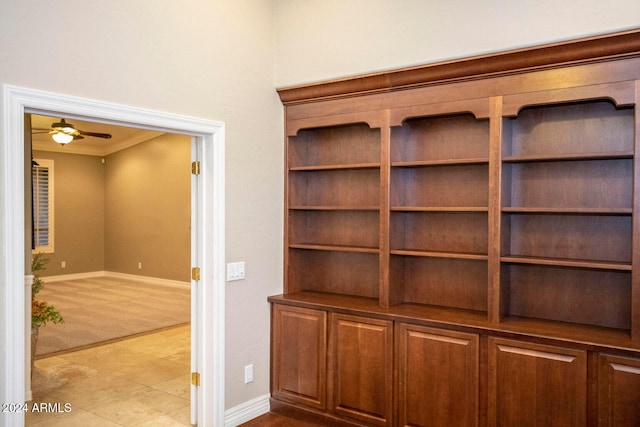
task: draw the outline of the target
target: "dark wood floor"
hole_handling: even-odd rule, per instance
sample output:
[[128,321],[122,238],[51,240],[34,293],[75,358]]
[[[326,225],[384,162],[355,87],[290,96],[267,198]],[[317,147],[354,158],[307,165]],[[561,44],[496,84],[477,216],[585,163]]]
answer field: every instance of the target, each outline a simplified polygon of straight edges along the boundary
[[316,422],[294,418],[290,418],[282,415],[271,413],[267,413],[246,423],[240,425],[240,427],[323,427],[331,424],[324,423],[320,424]]

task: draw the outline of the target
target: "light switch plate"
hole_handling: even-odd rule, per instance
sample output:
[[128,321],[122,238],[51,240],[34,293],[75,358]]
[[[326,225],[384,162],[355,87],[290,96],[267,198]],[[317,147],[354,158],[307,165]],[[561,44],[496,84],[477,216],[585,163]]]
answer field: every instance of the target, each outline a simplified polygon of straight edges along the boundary
[[245,262],[236,262],[232,263],[227,263],[227,281],[232,281],[241,280],[245,279]]

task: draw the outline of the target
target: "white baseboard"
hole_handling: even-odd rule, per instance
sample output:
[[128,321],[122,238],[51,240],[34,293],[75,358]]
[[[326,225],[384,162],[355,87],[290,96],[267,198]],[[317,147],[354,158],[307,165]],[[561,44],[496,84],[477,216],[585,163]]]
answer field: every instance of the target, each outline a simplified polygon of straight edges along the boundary
[[51,283],[70,280],[83,279],[89,279],[102,277],[113,278],[119,278],[123,279],[174,287],[190,287],[190,282],[186,282],[159,278],[107,271],[93,271],[95,272],[90,272],[42,277],[42,280],[46,283]]
[[236,406],[225,411],[225,427],[235,427],[243,423],[251,420],[270,411],[270,394],[268,393]]

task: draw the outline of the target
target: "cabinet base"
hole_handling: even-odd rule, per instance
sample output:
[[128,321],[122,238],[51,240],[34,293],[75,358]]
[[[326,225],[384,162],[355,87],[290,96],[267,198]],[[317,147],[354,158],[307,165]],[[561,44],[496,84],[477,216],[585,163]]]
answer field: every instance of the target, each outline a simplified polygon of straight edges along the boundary
[[365,427],[370,426],[367,424],[346,421],[337,418],[325,413],[317,412],[311,409],[303,408],[271,398],[270,400],[271,412],[282,415],[302,421],[310,421],[338,427]]

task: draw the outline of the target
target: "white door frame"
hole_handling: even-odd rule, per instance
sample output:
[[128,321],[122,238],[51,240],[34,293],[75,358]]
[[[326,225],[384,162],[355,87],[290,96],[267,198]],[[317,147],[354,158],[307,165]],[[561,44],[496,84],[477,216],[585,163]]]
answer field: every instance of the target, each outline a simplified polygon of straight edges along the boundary
[[[201,119],[8,85],[3,85],[2,136],[0,143],[0,294],[4,303],[0,308],[0,347],[4,352],[0,357],[0,402],[17,404],[25,401],[26,330],[25,325],[25,279],[24,142],[24,113],[64,115],[66,117],[190,135],[194,138],[192,156],[201,162],[201,174],[197,181],[196,195],[192,199],[192,207],[197,210],[198,243],[192,243],[192,253],[198,261],[201,272],[198,288],[197,314],[195,347],[200,380],[197,396],[198,426],[224,426],[225,320],[225,255],[224,154],[225,128],[223,123]],[[0,413],[0,426],[24,426],[23,412]]]

